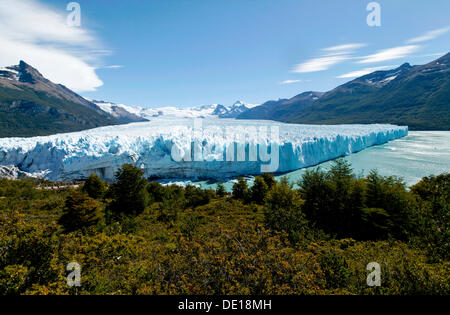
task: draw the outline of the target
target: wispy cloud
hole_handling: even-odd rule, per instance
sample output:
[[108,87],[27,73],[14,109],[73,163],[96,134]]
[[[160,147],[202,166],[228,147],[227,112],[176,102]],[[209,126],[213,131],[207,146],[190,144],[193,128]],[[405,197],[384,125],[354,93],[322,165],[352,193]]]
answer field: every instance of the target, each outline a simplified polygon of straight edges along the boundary
[[321,71],[327,70],[331,67],[335,65],[345,61],[351,59],[354,51],[362,47],[366,46],[366,44],[354,43],[350,43],[352,44],[347,44],[330,47],[321,50],[328,53],[319,57],[311,59],[303,63],[299,64],[294,67],[293,72],[298,73],[305,73]]
[[356,43],[350,43],[352,44],[347,44],[329,47],[321,50],[327,51],[334,52],[352,52],[360,48],[366,47],[367,45],[368,44]]
[[329,69],[332,66],[342,62],[349,59],[349,57],[342,55],[337,55],[333,56],[329,56],[312,59],[308,61],[301,64],[296,65],[292,72],[300,73],[304,73],[322,71]]
[[430,31],[418,37],[413,38],[407,41],[408,44],[412,44],[419,43],[431,40],[436,38],[447,33],[448,32],[450,32],[450,27],[444,27],[446,28],[435,29],[437,30]]
[[94,90],[104,84],[95,73],[95,66],[91,63],[98,63],[96,51],[103,51],[94,35],[83,27],[71,27],[66,24],[67,11],[57,11],[35,0],[1,0],[0,5],[0,65],[8,65],[17,64],[19,60],[23,60],[35,67],[45,76],[54,82],[63,84],[78,92]]
[[303,80],[287,80],[279,82],[280,86],[281,85],[291,84],[303,82]]
[[100,68],[102,69],[120,69],[124,67],[123,65],[108,65],[110,66],[104,66]]
[[363,64],[370,63],[374,63],[381,62],[398,59],[403,58],[418,50],[422,46],[414,45],[410,45],[406,46],[400,46],[382,50],[374,54],[359,58],[361,59],[357,63]]
[[338,76],[337,78],[347,79],[350,78],[355,78],[363,76],[371,73],[377,71],[395,68],[396,66],[391,65],[389,66],[384,66],[369,68],[367,68],[351,72]]

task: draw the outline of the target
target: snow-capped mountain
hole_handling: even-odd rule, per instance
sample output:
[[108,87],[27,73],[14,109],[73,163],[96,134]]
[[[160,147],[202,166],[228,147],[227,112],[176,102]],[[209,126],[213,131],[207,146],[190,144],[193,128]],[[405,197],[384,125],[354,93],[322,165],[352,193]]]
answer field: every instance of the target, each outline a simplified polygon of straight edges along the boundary
[[143,118],[135,108],[129,106],[107,102],[93,100],[89,100],[98,106],[102,110],[106,113],[117,119],[122,120],[120,121],[137,122],[148,121],[148,119]]
[[347,124],[362,123],[366,124],[381,123],[388,123],[400,125],[408,125],[411,130],[450,130],[450,104],[449,100],[450,86],[450,52],[444,56],[427,64],[413,66],[408,63],[394,69],[373,72],[345,83],[325,93],[311,92],[306,92],[286,100],[270,101],[237,117],[237,119],[259,119],[272,120],[300,124]]
[[0,126],[0,137],[34,136],[83,130],[103,126],[131,122],[116,119],[108,115],[97,106],[61,84],[54,83],[47,79],[36,69],[23,61],[16,65],[0,68]]
[[20,78],[21,76],[16,66],[11,66],[9,67],[0,67],[0,78],[2,78],[13,81],[20,81]]
[[395,69],[383,71],[376,71],[351,81],[351,85],[355,85],[355,83],[366,84],[370,86],[374,86],[380,88],[385,86],[394,80],[400,75],[405,73],[413,68],[409,63],[405,63],[399,67]]
[[149,108],[137,107],[101,101],[93,100],[91,101],[101,108],[105,112],[117,118],[122,117],[126,114],[137,116],[145,120],[150,120],[154,118],[161,117],[192,118],[235,118],[239,115],[258,105],[250,104],[240,101],[235,102],[232,106],[227,106],[219,104],[206,105],[200,106],[183,108],[171,107]]

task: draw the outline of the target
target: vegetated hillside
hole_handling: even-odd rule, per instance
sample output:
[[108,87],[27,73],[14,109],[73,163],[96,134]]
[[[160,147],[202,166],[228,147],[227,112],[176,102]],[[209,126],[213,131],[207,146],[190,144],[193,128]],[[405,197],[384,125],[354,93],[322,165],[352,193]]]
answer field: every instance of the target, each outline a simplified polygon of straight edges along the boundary
[[[449,174],[426,178],[408,191],[400,179],[380,176],[374,172],[365,178],[358,178],[344,161],[337,161],[329,172],[318,170],[305,173],[296,190],[286,181],[278,182],[268,173],[256,178],[251,188],[244,179],[238,179],[230,195],[221,184],[216,190],[205,190],[192,186],[180,187],[149,183],[142,175],[142,170],[131,165],[124,165],[117,174],[117,182],[109,186],[93,174],[80,188],[69,184],[28,180],[15,181],[0,179],[0,295],[39,294],[108,294],[291,295],[347,294],[446,295],[450,294],[449,255]],[[69,262],[78,262],[82,269],[81,287],[69,287],[66,281],[68,273],[65,268]],[[382,271],[382,287],[367,286],[367,264],[377,261]]]
[[[412,130],[450,130],[450,53],[432,62],[421,66],[403,65],[399,68],[387,71],[378,71],[353,80],[332,90],[306,106],[302,100],[296,100],[297,96],[288,101],[274,102],[269,102],[263,105],[261,109],[256,108],[252,111],[264,113],[256,118],[252,117],[247,113],[238,118],[258,119],[263,118],[292,123],[311,124],[323,124],[390,123],[400,125],[407,125]],[[287,108],[286,103],[290,103]]]
[[105,113],[97,106],[62,85],[55,84],[43,77],[36,69],[22,61],[18,65],[0,69],[0,137],[24,137],[48,135],[56,133],[77,131],[101,126],[125,123]]

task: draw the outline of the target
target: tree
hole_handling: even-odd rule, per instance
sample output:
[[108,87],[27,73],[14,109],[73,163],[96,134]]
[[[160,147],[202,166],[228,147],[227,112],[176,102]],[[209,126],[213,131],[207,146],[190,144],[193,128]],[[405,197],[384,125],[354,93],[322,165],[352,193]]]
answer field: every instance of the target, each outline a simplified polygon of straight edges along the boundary
[[411,192],[417,197],[419,212],[416,220],[418,221],[418,232],[420,241],[428,248],[433,258],[448,260],[450,259],[450,174],[443,174],[438,176],[432,176],[423,178],[419,183],[411,187]]
[[107,189],[107,185],[96,175],[95,174],[91,174],[84,184],[82,190],[83,192],[87,193],[89,197],[96,199],[99,199],[103,197]]
[[356,184],[355,177],[349,163],[342,159],[334,160],[327,177],[331,191],[330,199],[328,199],[330,212],[328,215],[328,225],[326,228],[328,232],[336,234],[338,238],[355,237],[359,228],[361,213],[363,206],[361,203],[363,190],[361,186]]
[[99,224],[103,218],[102,207],[101,203],[90,197],[77,191],[73,191],[67,198],[65,202],[64,211],[58,222],[60,224],[64,227],[65,232],[69,233],[78,230]]
[[376,240],[387,239],[390,233],[389,233],[392,228],[392,223],[389,215],[384,209],[370,208],[363,208],[362,211],[362,219],[360,237],[361,239],[372,240]]
[[248,198],[248,194],[249,194],[247,181],[243,178],[239,177],[237,180],[237,181],[233,186],[232,191],[232,195],[234,199],[246,200]]
[[414,230],[413,225],[413,219],[412,196],[406,191],[406,187],[402,180],[395,177],[385,177],[378,175],[377,171],[372,171],[368,176],[366,180],[367,184],[366,203],[366,208],[376,208],[385,210],[392,223],[391,235],[397,239],[405,240],[410,236],[410,232]]
[[217,196],[222,198],[222,197],[226,196],[227,193],[225,188],[223,184],[224,183],[218,183],[217,185],[216,192]]
[[283,231],[287,232],[291,241],[295,243],[303,237],[306,231],[307,222],[302,211],[303,202],[300,197],[298,191],[294,190],[292,185],[288,183],[287,179],[283,178],[280,183],[276,184],[268,194],[266,200],[264,208],[265,222],[266,227],[276,231]]
[[309,170],[304,173],[301,180],[298,184],[300,188],[299,193],[304,202],[302,209],[308,220],[318,228],[327,231],[329,226],[333,226],[337,223],[334,221],[333,214],[334,208],[332,203],[330,202],[333,197],[333,187],[331,186],[326,173],[319,169],[309,171]]
[[262,177],[264,181],[267,185],[269,190],[276,184],[276,181],[273,175],[268,173],[264,173],[263,172]]
[[251,200],[256,203],[262,205],[264,202],[264,200],[269,189],[268,186],[262,177],[256,176],[258,177],[255,177],[254,183],[250,190]]
[[301,195],[305,202],[303,210],[310,222],[327,233],[334,235],[339,238],[344,238],[348,237],[357,238],[361,229],[361,223],[362,209],[365,207],[364,202],[364,182],[355,178],[349,163],[341,159],[334,161],[332,167],[328,172],[324,172],[319,169],[312,171],[308,171],[303,175],[302,180],[299,184]]
[[201,189],[192,185],[187,185],[185,188],[185,196],[187,203],[187,207],[192,207],[194,208],[198,206],[204,205],[209,203],[214,191],[210,191]]
[[119,169],[115,175],[117,182],[111,185],[111,196],[113,200],[110,206],[113,215],[118,215],[123,214],[136,216],[144,211],[148,203],[147,181],[143,176],[144,172],[140,169],[129,164],[125,164]]
[[168,198],[168,192],[166,188],[164,186],[157,182],[149,182],[146,188],[148,192],[150,200],[153,202],[162,202],[166,199]]

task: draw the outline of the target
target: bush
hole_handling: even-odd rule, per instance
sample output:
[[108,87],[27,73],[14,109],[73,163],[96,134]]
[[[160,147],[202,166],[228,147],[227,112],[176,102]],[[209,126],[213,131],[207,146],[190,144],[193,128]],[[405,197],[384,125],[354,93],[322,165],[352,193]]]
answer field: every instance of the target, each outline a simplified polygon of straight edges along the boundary
[[218,183],[217,186],[216,191],[216,195],[221,198],[226,196],[227,194],[226,190],[223,184],[224,183]]
[[107,189],[107,185],[96,175],[95,174],[91,174],[84,184],[82,190],[83,192],[87,193],[89,197],[96,199],[101,199],[105,194]]
[[[70,188],[55,191],[39,189],[30,181],[0,181],[0,295],[39,294],[200,294],[270,295],[323,294],[412,295],[423,294],[450,295],[450,279],[448,255],[449,195],[448,175],[425,178],[408,192],[397,179],[382,177],[376,174],[369,178],[356,178],[342,162],[328,172],[314,172],[306,176],[301,189],[296,189],[285,180],[273,184],[266,196],[264,205],[245,204],[245,199],[217,198],[214,192],[191,187],[165,186],[150,184],[145,187],[154,199],[161,198],[137,217],[122,212],[115,217],[119,219],[100,230],[94,227],[89,215],[80,215],[95,204],[105,207],[106,199],[95,200]],[[67,272],[66,267],[69,262],[78,262],[82,267],[82,287],[70,289],[66,283]],[[57,223],[63,211],[80,217],[68,223],[80,222],[81,230],[67,234]],[[369,262],[378,262],[381,268],[381,287],[368,287],[366,281],[369,272],[366,268]],[[409,239],[393,240],[398,230],[391,218],[400,214],[407,216],[408,225],[403,226]],[[208,204],[187,209],[188,202],[195,204],[204,196],[210,196]],[[346,233],[357,235],[359,240],[351,238],[340,239],[336,237]],[[404,212],[396,212],[390,204],[404,206]],[[332,234],[325,235],[316,227],[320,224]],[[325,189],[326,200],[320,200],[320,188]],[[311,221],[305,219],[302,209],[308,210]],[[327,219],[323,213],[331,214],[336,222]],[[363,239],[390,239],[369,241]],[[316,203],[323,205],[325,212]],[[90,233],[82,233],[86,228]]]
[[324,172],[319,169],[306,172],[299,183],[301,196],[305,201],[303,209],[307,219],[316,227],[337,238],[351,238],[368,240],[385,239],[391,236],[397,239],[407,240],[415,229],[415,217],[412,197],[406,190],[405,184],[399,179],[392,177],[381,177],[373,170],[366,179],[359,179],[355,177],[348,163],[342,160],[336,160],[329,172]]
[[14,213],[3,213],[0,218],[0,295],[11,294],[23,294],[34,285],[42,285],[58,281],[58,274],[60,269],[54,265],[54,261],[57,256],[58,241],[55,235],[56,229],[55,229],[35,220],[31,220],[15,211]]
[[232,195],[234,199],[244,200],[244,201],[248,199],[249,193],[247,181],[243,178],[239,177],[238,179],[237,177],[237,181],[233,186],[232,191]]
[[189,185],[185,187],[184,197],[185,196],[187,202],[186,206],[189,207],[196,207],[208,204],[210,201],[214,193],[214,191],[204,190],[194,186],[190,185]]
[[362,211],[362,221],[360,234],[360,238],[368,240],[381,240],[389,238],[391,229],[393,224],[388,213],[384,209],[374,208],[363,208]]
[[289,184],[285,177],[280,183],[276,184],[268,194],[266,200],[264,208],[265,222],[266,227],[279,232],[285,231],[289,235],[289,239],[293,242],[297,242],[305,235],[307,222],[301,209],[303,204],[298,192]]
[[443,174],[443,175],[427,177],[423,179],[417,184],[411,188],[411,192],[417,197],[419,203],[418,224],[418,241],[422,246],[426,247],[430,254],[435,259],[439,259],[450,260],[450,174]]
[[64,208],[64,212],[58,222],[63,226],[65,232],[68,233],[79,230],[98,225],[103,220],[102,206],[99,202],[92,198],[77,191],[73,191],[66,199]]
[[148,192],[150,201],[153,202],[163,202],[164,200],[169,198],[167,189],[166,188],[157,182],[149,182],[146,188]]
[[264,181],[267,185],[270,190],[276,183],[276,181],[273,175],[268,173],[264,173],[263,172],[262,177]]
[[255,177],[254,183],[250,190],[251,201],[261,205],[264,203],[264,200],[269,189],[268,185],[266,183],[262,177],[256,176],[258,177]]
[[413,201],[411,196],[406,190],[406,186],[401,180],[394,177],[384,177],[380,176],[373,170],[368,176],[366,180],[367,184],[366,203],[366,208],[373,208],[384,209],[392,222],[392,228],[390,228],[391,235],[396,239],[407,240],[414,229],[413,226],[413,217],[414,219],[412,204]]

